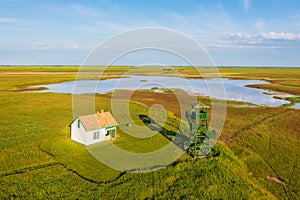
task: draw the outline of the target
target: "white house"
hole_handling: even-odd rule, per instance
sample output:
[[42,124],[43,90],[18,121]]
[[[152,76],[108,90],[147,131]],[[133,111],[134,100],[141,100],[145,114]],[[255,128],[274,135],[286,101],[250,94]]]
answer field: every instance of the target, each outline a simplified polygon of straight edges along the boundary
[[113,139],[115,139],[116,135],[116,129],[117,123],[115,119],[113,117],[110,112],[104,112],[102,109],[101,112],[97,112],[96,114],[89,115],[77,117],[71,124],[70,126],[71,132],[71,138],[72,140],[85,145],[89,145],[108,140]]

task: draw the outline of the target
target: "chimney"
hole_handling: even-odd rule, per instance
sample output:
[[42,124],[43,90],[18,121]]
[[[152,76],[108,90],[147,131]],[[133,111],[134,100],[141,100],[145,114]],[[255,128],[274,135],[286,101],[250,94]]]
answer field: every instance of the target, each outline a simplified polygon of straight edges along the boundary
[[105,110],[101,109],[100,113],[104,113],[104,111]]

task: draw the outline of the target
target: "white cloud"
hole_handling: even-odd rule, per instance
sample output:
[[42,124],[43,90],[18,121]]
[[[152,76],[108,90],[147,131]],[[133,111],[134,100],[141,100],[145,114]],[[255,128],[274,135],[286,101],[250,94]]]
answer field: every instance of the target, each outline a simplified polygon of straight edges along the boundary
[[118,12],[119,12],[120,8],[119,8],[118,4],[116,4],[109,0],[99,0],[100,3],[109,10],[115,12],[113,13]]
[[87,50],[85,51],[90,50],[96,45],[92,44],[85,44],[73,43],[53,42],[47,42],[35,41],[37,42],[21,43],[1,43],[0,45],[0,49],[20,50]]
[[265,22],[261,20],[257,20],[253,22],[253,25],[257,31],[258,32],[262,32],[264,28],[265,24]]
[[0,18],[0,25],[1,23],[12,24],[21,23],[26,22],[24,20],[16,18]]
[[221,35],[221,44],[228,47],[228,48],[232,47],[245,48],[284,48],[288,49],[293,48],[299,48],[300,36],[300,34],[288,33],[267,32],[263,32],[265,33],[256,34],[236,33],[228,35],[223,36],[223,38]]
[[249,9],[251,4],[251,0],[239,0],[242,2],[244,10],[246,11],[244,12],[248,12]]
[[286,33],[283,32],[279,33],[274,32],[271,32],[267,33],[262,33],[261,36],[262,37],[265,39],[272,40],[300,40],[300,34]]
[[103,29],[107,29],[120,32],[120,31],[124,31],[129,29],[129,27],[120,23],[111,22],[105,21],[97,21],[96,23],[98,27],[102,29],[103,31]]
[[252,34],[236,33],[232,34],[227,37],[227,39],[246,40],[254,39],[259,40],[300,40],[300,34],[288,33],[280,32],[282,33],[272,32],[263,32],[265,33],[256,34]]
[[166,17],[164,21],[160,21],[162,25],[185,33],[193,37],[204,36],[208,36],[215,35],[221,33],[227,33],[234,32],[240,30],[240,28],[236,22],[236,20],[223,8],[222,4],[217,4],[212,8],[207,8],[200,6],[196,6],[195,11],[186,15],[182,15],[175,13],[169,12]]
[[25,46],[28,46],[33,49],[44,50],[58,49],[75,50],[90,50],[94,45],[87,44],[71,43],[53,42],[34,42],[26,45],[25,43]]
[[71,4],[70,7],[77,12],[82,15],[95,16],[99,15],[103,15],[103,13],[98,10],[92,8],[84,5],[78,4]]

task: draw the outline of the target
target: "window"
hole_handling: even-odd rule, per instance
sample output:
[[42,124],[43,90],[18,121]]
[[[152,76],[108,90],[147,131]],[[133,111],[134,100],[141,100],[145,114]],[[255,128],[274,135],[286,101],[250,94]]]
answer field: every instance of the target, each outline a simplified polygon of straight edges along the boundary
[[78,118],[78,122],[77,120],[78,124],[77,125],[79,129],[80,127],[80,120]]
[[93,139],[96,140],[94,139],[99,139],[99,131],[95,131],[97,132],[93,132]]

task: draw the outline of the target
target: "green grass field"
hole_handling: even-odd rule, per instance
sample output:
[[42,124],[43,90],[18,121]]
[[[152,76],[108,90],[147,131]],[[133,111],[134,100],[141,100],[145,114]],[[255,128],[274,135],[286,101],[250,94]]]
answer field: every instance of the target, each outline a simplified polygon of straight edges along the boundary
[[[51,198],[86,199],[300,199],[300,193],[300,110],[282,107],[271,108],[267,107],[251,107],[236,108],[241,102],[228,102],[227,114],[224,128],[218,143],[215,147],[215,157],[195,160],[189,155],[184,153],[178,161],[163,169],[146,173],[124,173],[109,168],[95,159],[85,147],[70,140],[69,125],[73,118],[72,109],[72,95],[64,94],[22,92],[25,86],[66,81],[75,79],[77,67],[65,67],[37,66],[35,67],[0,67],[0,194],[0,199],[47,199]],[[300,69],[253,69],[219,68],[224,77],[239,78],[251,78],[269,80],[274,84],[299,90]],[[160,94],[148,92],[137,92],[131,99],[130,108],[133,120],[138,124],[143,125],[139,115],[147,115],[151,105],[159,103],[169,110],[168,117],[169,125],[163,128],[172,131],[176,131],[178,116],[170,94]],[[133,152],[145,152],[158,149],[170,141],[160,133],[150,138],[138,139],[130,136],[118,129],[118,138],[114,143],[120,147]],[[96,110],[102,109],[110,110],[110,95],[96,95]],[[117,67],[106,74],[118,75],[126,73],[131,67]],[[177,68],[187,75],[193,74],[192,69],[185,67]],[[209,103],[209,99],[200,96],[201,101]],[[47,74],[36,73],[20,74],[20,72],[39,72]],[[279,183],[273,180],[281,181],[286,184]]]

